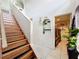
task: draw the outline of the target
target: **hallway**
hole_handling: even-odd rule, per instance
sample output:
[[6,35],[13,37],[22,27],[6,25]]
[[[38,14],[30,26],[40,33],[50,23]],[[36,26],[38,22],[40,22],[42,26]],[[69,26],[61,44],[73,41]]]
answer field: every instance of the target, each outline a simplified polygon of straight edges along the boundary
[[[67,49],[68,45],[66,44],[69,43],[64,37],[61,36],[65,35],[69,35],[71,33],[64,32],[64,30],[66,26],[64,26],[64,24],[67,25],[67,29],[71,28],[73,24],[74,21],[73,21],[73,17],[76,17],[75,19],[79,19],[79,17],[77,17],[75,16],[79,16],[79,12],[78,15],[74,15],[76,14],[75,12],[78,5],[79,7],[79,0],[60,0],[62,1],[54,0],[0,0],[0,9],[1,13],[0,14],[1,18],[0,22],[1,26],[0,31],[1,29],[0,44],[1,44],[0,47],[0,53],[1,51],[0,56],[1,57],[0,59],[71,59],[67,57],[70,55],[66,52],[68,52]],[[66,15],[70,14],[69,17],[65,17]],[[71,47],[76,45],[71,44]],[[57,20],[57,24],[55,24],[56,22],[56,18]],[[67,22],[63,20],[66,19],[67,21]],[[10,10],[10,15],[9,13]],[[59,27],[54,27],[57,26]],[[71,57],[73,58],[72,55]],[[60,20],[62,21],[59,21]],[[75,41],[76,43],[76,40]]]
[[66,43],[67,45],[67,41],[66,40],[62,40],[59,44],[55,49],[55,50],[52,51],[49,55],[47,59],[68,59],[67,48]]

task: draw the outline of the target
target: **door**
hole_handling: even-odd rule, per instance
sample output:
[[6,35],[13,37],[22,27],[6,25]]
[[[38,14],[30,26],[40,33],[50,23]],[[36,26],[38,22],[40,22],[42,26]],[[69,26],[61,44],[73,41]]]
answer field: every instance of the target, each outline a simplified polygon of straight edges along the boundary
[[68,35],[68,28],[70,27],[70,23],[71,15],[70,13],[68,14],[60,15],[55,17],[55,46],[57,46],[61,41],[61,40],[65,39],[61,36],[65,35]]

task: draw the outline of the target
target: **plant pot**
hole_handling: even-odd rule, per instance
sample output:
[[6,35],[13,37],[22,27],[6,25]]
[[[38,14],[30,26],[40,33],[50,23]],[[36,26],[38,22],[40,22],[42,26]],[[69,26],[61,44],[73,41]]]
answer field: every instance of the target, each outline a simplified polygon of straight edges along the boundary
[[67,47],[68,57],[68,59],[78,59],[78,53],[76,49],[76,47],[72,48]]

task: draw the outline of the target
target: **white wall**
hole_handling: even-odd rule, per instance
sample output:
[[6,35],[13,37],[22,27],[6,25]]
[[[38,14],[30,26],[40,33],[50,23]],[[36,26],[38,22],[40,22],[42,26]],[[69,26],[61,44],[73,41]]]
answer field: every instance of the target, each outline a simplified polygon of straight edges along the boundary
[[[33,23],[33,38],[31,43],[33,46],[37,55],[40,59],[46,59],[47,55],[52,51],[55,45],[55,37],[54,37],[55,35],[54,30],[55,32],[54,28],[55,28],[54,24],[55,26],[54,22],[55,24],[55,18],[53,17],[60,15],[68,13],[70,13],[74,12],[75,9],[78,3],[76,2],[79,0],[60,0],[62,1],[58,0],[24,0],[25,6],[24,13],[30,17],[32,17]],[[51,23],[52,29],[51,33],[49,32],[45,34],[41,33],[43,32],[42,27],[39,23],[40,17],[45,17],[46,16],[51,20],[52,24]]]
[[0,7],[1,9],[10,10],[10,1],[12,0],[0,0]]
[[[46,59],[49,54],[55,47],[55,29],[54,31],[55,27],[55,18],[53,17],[63,14],[70,13],[74,12],[76,7],[78,4],[78,0],[60,0],[62,1],[58,0],[23,0],[24,6],[24,12],[23,13],[29,17],[32,17],[33,25],[32,30],[33,28],[32,33],[32,35],[31,44],[36,54],[39,59]],[[51,21],[51,25],[52,29],[51,27],[52,31],[50,32],[46,32],[46,34],[41,33],[43,32],[43,30],[42,25],[39,23],[40,19],[40,17],[44,17],[47,16]]]

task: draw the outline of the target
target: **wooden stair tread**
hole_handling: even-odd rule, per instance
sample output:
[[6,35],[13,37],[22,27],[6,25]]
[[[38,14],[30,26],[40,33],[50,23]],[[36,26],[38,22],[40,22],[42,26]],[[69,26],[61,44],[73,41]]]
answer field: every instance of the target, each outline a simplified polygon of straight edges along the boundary
[[22,33],[6,33],[7,35],[5,36],[13,36],[22,35]]
[[4,22],[9,24],[10,23],[14,24],[15,23],[17,22],[11,21],[4,21]]
[[16,21],[10,20],[2,20],[5,22],[14,22]]
[[19,29],[5,29],[5,31],[19,31],[17,30],[22,31]]
[[18,25],[15,23],[4,23],[4,25]]
[[4,24],[10,25],[9,24],[13,25],[18,24],[16,22],[12,23],[13,22],[9,23],[11,22],[5,22],[4,20]]
[[11,39],[14,38],[12,39],[17,38],[24,37],[24,35],[19,35],[15,36],[11,36],[7,37],[7,39]]
[[5,30],[20,30],[20,28],[6,28],[5,26]]
[[10,26],[5,26],[5,28],[20,28],[17,26],[12,26],[14,27]]
[[22,56],[18,59],[31,59],[33,56],[33,51],[31,49],[30,51],[26,53]]
[[8,27],[13,26],[18,27],[18,25],[16,24],[8,24],[4,25],[7,27],[10,26]]
[[29,50],[30,50],[30,45],[27,45],[23,46],[14,50],[11,51],[4,54],[3,53],[3,57],[2,55],[3,59],[12,59],[25,52]]
[[5,35],[8,37],[16,36],[20,36],[24,34],[20,33],[15,33],[17,34]]
[[20,30],[20,28],[9,28],[5,27],[6,30],[10,29],[8,30],[14,30],[12,29],[16,30]]
[[7,51],[15,48],[23,45],[28,44],[27,40],[25,39],[17,41],[16,41],[8,44],[8,47],[2,49],[2,52],[6,52]]
[[15,22],[16,23],[5,23],[4,21],[4,25],[7,26],[15,26],[13,25],[17,26],[19,25]]
[[23,33],[20,31],[16,31],[18,32],[6,32],[6,34],[10,34],[19,33]]
[[11,24],[15,25],[16,23],[17,22],[11,23],[13,22],[9,23],[11,22],[4,22],[4,24],[9,25],[7,24]]
[[18,30],[12,30],[10,31],[5,31],[6,33],[10,33],[17,32],[15,33],[20,32],[22,31]]
[[13,42],[24,39],[23,35],[22,37],[16,38],[7,39],[8,44],[9,43]]
[[11,32],[18,32],[16,33],[21,32],[23,32],[19,29],[8,29],[4,32],[10,33]]

